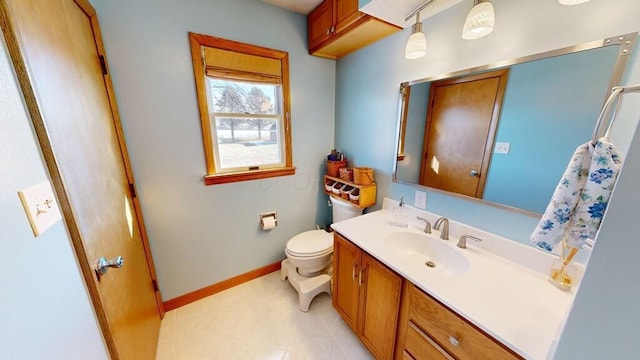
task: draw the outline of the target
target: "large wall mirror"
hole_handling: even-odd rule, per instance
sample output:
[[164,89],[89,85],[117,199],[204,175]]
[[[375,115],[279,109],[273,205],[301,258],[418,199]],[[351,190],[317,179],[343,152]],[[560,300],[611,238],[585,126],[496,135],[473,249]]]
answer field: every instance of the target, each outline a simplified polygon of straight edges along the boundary
[[632,33],[517,59],[401,84],[397,150],[393,176],[394,181],[440,191],[535,216],[543,212],[570,158],[577,146],[590,140],[602,105],[610,93],[612,87],[618,85],[622,77],[637,34]]

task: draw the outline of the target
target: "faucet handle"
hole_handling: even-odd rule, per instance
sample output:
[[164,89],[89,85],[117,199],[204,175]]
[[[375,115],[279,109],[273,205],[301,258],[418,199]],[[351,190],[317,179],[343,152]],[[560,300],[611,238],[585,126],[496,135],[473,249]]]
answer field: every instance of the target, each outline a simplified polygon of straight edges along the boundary
[[465,234],[465,235],[460,236],[459,242],[457,244],[458,247],[464,249],[466,249],[467,248],[466,243],[467,239],[470,239],[477,242],[481,242],[483,240],[479,238],[474,236]]
[[441,225],[442,226],[441,235],[440,233],[440,238],[444,240],[448,240],[449,238],[449,220],[445,217],[440,217],[434,224],[433,228],[436,230],[440,230]]
[[420,217],[415,218],[418,220],[424,221],[425,223],[424,233],[430,234],[431,232],[431,223],[427,219]]

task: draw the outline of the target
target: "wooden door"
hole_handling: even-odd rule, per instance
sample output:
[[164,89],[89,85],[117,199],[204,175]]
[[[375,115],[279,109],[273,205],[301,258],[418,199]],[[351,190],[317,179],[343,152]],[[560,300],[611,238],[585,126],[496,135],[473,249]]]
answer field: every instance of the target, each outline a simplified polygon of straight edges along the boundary
[[332,301],[334,307],[354,332],[357,332],[358,311],[359,301],[359,293],[362,276],[362,269],[360,265],[361,259],[361,253],[360,249],[336,233],[334,233],[334,257],[333,288]]
[[439,189],[478,198],[482,197],[497,125],[508,74],[508,70],[500,70],[481,74],[431,83],[424,138],[420,180],[420,184]]
[[358,11],[358,0],[335,0],[334,17],[335,31],[336,35],[348,27],[361,17],[363,14]]
[[308,46],[310,50],[315,48],[332,36],[333,18],[333,0],[325,0],[307,16],[308,38]]
[[392,359],[393,357],[400,302],[400,297],[402,285],[402,279],[385,266],[367,254],[362,255],[362,264],[364,277],[360,295],[360,304],[358,334],[362,341],[377,359]]
[[[64,217],[111,359],[154,359],[162,311],[160,299],[154,285],[155,275],[134,193],[134,186],[106,64],[95,12],[87,0],[0,0],[1,24],[27,105]],[[110,259],[120,255],[125,259],[122,269],[110,269],[99,281],[93,269],[96,260],[103,256]]]

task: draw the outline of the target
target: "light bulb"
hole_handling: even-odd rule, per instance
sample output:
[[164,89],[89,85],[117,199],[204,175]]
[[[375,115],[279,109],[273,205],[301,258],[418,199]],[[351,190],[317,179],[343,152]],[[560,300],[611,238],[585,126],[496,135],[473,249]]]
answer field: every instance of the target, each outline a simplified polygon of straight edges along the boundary
[[405,51],[405,59],[415,59],[420,58],[426,55],[426,38],[422,30],[422,23],[419,22],[419,14],[416,23],[412,28],[412,33],[408,39],[406,44]]
[[575,5],[584,3],[590,1],[588,0],[559,0],[559,3],[563,5]]
[[465,21],[463,28],[462,38],[468,40],[477,39],[487,35],[493,31],[495,16],[494,7],[490,1],[483,1],[485,2],[476,3],[469,12]]

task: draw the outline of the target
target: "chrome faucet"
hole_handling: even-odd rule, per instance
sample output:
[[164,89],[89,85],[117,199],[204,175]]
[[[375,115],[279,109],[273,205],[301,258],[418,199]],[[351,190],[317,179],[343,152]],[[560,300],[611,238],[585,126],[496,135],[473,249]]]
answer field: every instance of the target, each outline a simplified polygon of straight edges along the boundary
[[462,235],[461,237],[460,235],[459,241],[457,244],[458,247],[464,249],[466,249],[467,248],[466,243],[467,239],[470,239],[477,242],[481,242],[483,240],[479,238],[471,235]]
[[434,224],[433,228],[436,230],[440,230],[440,226],[442,226],[442,229],[440,234],[440,238],[444,240],[448,240],[449,238],[449,221],[448,219],[444,217],[440,217]]
[[418,220],[424,221],[425,223],[424,233],[430,234],[431,232],[431,223],[427,219],[420,217],[415,218]]

